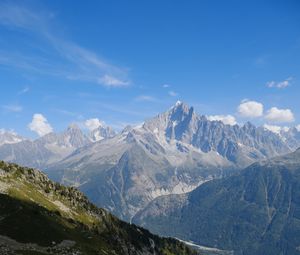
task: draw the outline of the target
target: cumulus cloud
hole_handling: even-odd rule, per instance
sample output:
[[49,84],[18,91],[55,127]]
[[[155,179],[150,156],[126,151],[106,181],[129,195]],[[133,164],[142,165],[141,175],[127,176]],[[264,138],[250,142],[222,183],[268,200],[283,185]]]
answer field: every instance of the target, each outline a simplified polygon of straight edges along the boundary
[[295,120],[292,111],[289,109],[279,109],[276,107],[272,107],[272,108],[268,110],[265,117],[268,121],[280,123],[285,122],[292,122]]
[[39,136],[43,136],[53,131],[53,129],[50,124],[49,124],[47,120],[42,114],[37,113],[33,115],[33,119],[32,119],[31,123],[28,124],[28,128],[32,131],[37,133]]
[[173,97],[179,96],[177,95],[179,94],[174,91],[169,91],[168,94]]
[[290,77],[285,80],[278,82],[274,81],[270,81],[266,83],[266,86],[270,88],[276,88],[283,89],[289,86],[290,86],[290,85],[292,78],[293,77]]
[[263,104],[255,101],[245,100],[244,99],[238,107],[238,113],[243,117],[251,117],[249,118],[259,117],[263,115]]
[[229,125],[233,125],[237,124],[235,117],[231,115],[210,115],[212,116],[207,116],[207,119],[211,121],[222,121],[224,124]]
[[86,120],[84,124],[85,124],[85,125],[90,131],[94,130],[103,125],[103,123],[97,118],[93,118]]
[[297,130],[298,131],[300,132],[300,124],[295,127]]
[[268,130],[276,134],[280,134],[283,130],[283,132],[287,132],[289,129],[289,127],[283,127],[275,125],[264,124],[263,127]]

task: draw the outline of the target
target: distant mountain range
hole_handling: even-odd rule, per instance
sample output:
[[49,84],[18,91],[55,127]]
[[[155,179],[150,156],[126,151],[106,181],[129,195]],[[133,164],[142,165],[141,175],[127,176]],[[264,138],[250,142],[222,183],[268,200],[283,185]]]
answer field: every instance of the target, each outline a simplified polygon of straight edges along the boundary
[[300,254],[300,149],[287,155],[255,163],[244,170],[229,177],[208,182],[187,194],[162,196],[153,201],[133,218],[133,222],[149,229],[155,233],[168,236],[174,236],[186,240],[190,240],[198,244],[226,250],[232,250],[237,255],[243,254],[270,255],[276,254],[291,255]]
[[49,180],[46,176],[37,170],[21,167],[15,164],[10,164],[0,161],[0,254],[7,255],[47,255],[51,254],[62,255],[88,255],[101,254],[114,255],[118,254],[127,255],[194,255],[198,254],[179,241],[169,238],[161,238],[152,234],[146,230],[119,220],[106,211],[91,204],[83,194],[74,188],[62,186]]
[[192,191],[204,182],[229,175],[257,161],[284,154],[292,151],[300,145],[300,132],[295,128],[276,134],[263,127],[256,127],[249,122],[243,125],[226,125],[220,121],[211,121],[206,116],[197,114],[192,107],[178,101],[175,105],[165,112],[145,121],[142,125],[134,127],[126,127],[121,133],[115,133],[110,127],[101,127],[90,134],[85,134],[77,127],[73,125],[64,132],[59,134],[51,133],[34,141],[24,140],[17,143],[7,143],[0,146],[0,159],[18,163],[28,166],[46,169],[46,173],[53,179],[62,183],[78,187],[95,203],[108,209],[113,213],[125,220],[130,221],[133,216],[148,205],[152,200],[162,195],[175,194],[182,194]]
[[76,150],[94,142],[113,137],[116,133],[109,127],[105,126],[101,126],[87,134],[84,134],[80,128],[75,124],[71,124],[63,133],[50,133],[35,140],[26,139],[13,132],[3,131],[0,134],[0,158],[7,161],[13,162],[32,167],[43,168],[56,163],[68,156]]

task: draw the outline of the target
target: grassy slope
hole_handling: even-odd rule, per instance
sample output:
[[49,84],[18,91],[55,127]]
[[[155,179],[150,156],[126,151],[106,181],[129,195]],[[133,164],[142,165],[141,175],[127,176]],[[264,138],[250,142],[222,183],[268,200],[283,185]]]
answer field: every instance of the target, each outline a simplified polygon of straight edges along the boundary
[[[44,247],[53,247],[53,242],[59,243],[65,240],[71,240],[76,242],[76,245],[70,249],[76,251],[80,251],[84,254],[159,254],[167,255],[180,254],[195,254],[181,243],[173,239],[160,238],[143,229],[126,223],[119,220],[104,210],[98,208],[89,202],[84,195],[74,188],[66,187],[60,185],[52,182],[44,175],[36,170],[20,167],[14,164],[0,163],[0,186],[2,186],[2,191],[0,195],[0,235],[9,237],[21,243],[34,243]],[[22,250],[19,254],[48,254]]]

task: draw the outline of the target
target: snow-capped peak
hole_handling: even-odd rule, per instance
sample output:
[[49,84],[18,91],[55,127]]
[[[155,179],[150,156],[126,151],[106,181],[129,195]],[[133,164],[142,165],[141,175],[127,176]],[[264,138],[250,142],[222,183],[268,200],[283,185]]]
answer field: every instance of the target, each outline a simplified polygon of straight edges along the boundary
[[183,104],[183,102],[179,100],[177,102],[176,100],[175,106],[178,106]]
[[95,129],[90,132],[89,136],[92,142],[96,142],[101,140],[111,138],[116,135],[116,133],[112,128],[108,126],[100,125]]
[[0,129],[0,145],[7,144],[12,144],[20,142],[24,140],[26,140],[15,132],[13,131],[8,131],[4,129]]

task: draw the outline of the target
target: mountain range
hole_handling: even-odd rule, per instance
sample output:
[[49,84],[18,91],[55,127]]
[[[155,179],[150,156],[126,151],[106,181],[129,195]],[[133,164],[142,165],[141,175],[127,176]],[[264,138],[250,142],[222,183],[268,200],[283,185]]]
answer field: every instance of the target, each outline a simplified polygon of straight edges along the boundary
[[246,255],[250,254],[263,255],[274,254],[293,255],[300,254],[300,148],[292,153],[255,163],[240,172],[225,178],[208,182],[187,194],[162,196],[153,201],[133,218],[133,222],[149,229],[155,233],[167,236],[175,236],[184,240],[189,240],[197,244],[232,251],[237,255]]
[[0,159],[21,164],[26,166],[42,168],[52,179],[64,184],[77,187],[87,195],[94,203],[107,209],[124,220],[129,221],[140,211],[156,198],[164,195],[175,194],[184,194],[193,190],[209,180],[228,176],[257,161],[266,159],[293,151],[300,145],[300,133],[297,128],[292,128],[285,132],[275,133],[263,127],[257,127],[248,122],[243,125],[227,125],[220,121],[212,121],[206,116],[197,114],[192,107],[179,101],[167,111],[147,120],[139,126],[131,127],[129,126],[117,134],[109,127],[97,129],[88,134],[83,133],[77,126],[72,125],[65,131],[59,134],[51,133],[32,141],[27,139],[16,143],[7,143],[0,146]]
[[114,130],[110,127],[106,126],[100,126],[92,131],[88,134],[84,134],[82,130],[75,124],[71,124],[64,132],[58,133],[52,132],[34,140],[26,139],[18,135],[14,132],[8,131],[2,131],[0,134],[0,158],[7,161],[14,162],[27,166],[39,168],[43,168],[60,161],[68,156],[76,150],[94,142],[113,137],[115,134]]

